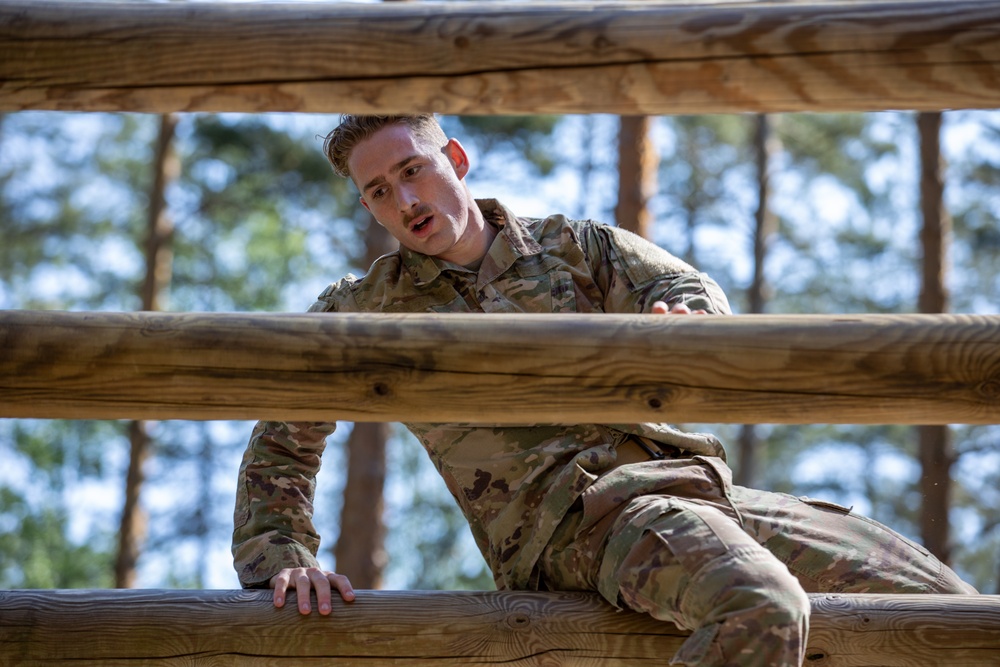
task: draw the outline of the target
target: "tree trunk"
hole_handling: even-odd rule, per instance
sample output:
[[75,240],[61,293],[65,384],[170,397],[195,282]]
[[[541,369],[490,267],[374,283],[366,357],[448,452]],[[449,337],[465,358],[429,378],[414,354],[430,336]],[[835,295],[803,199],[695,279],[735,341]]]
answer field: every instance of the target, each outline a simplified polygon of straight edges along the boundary
[[618,226],[636,233],[645,238],[650,238],[651,230],[651,217],[649,209],[649,201],[655,195],[657,183],[658,156],[650,134],[653,121],[651,116],[622,116],[620,120],[619,141],[619,185],[618,200],[615,210],[615,217]]
[[166,207],[165,196],[166,187],[179,176],[180,163],[174,151],[173,142],[178,117],[172,114],[162,115],[154,160],[154,178],[150,194],[148,224],[148,234],[146,242],[146,272],[140,294],[142,304],[141,309],[145,311],[155,311],[162,310],[161,297],[170,284],[172,273],[172,236],[175,228]]
[[577,209],[574,216],[581,219],[587,218],[591,209],[590,204],[590,195],[593,191],[595,140],[595,133],[596,121],[594,115],[586,115],[581,120],[582,127],[580,142],[584,156],[581,164],[578,169],[582,191],[581,195],[577,200]]
[[[340,534],[333,550],[337,571],[348,576],[354,586],[363,589],[376,589],[381,587],[384,567],[386,562],[385,547],[385,527],[383,517],[383,496],[386,473],[386,445],[391,429],[389,423],[356,422],[347,443],[347,475],[340,520]],[[392,250],[396,244],[390,234],[372,217],[369,221],[366,234],[366,265],[370,266],[379,256]]]
[[[153,165],[154,176],[149,199],[148,234],[146,245],[146,273],[140,291],[142,311],[160,310],[160,296],[170,282],[172,267],[171,237],[174,228],[165,206],[165,191],[168,184],[178,176],[179,163],[173,151],[173,141],[177,118],[172,115],[162,115]],[[115,567],[115,587],[130,588],[135,585],[137,563],[146,531],[146,518],[140,504],[141,491],[144,480],[144,463],[149,456],[152,445],[145,422],[136,421],[129,424],[130,457],[125,487],[125,499],[121,516],[118,550]]]
[[[940,139],[942,117],[940,113],[922,113],[917,116],[920,144],[921,166],[920,188],[922,223],[920,238],[923,254],[921,287],[918,306],[921,313],[943,313],[948,311],[948,297],[945,281],[947,270],[947,250],[950,236],[951,222],[944,205],[944,186]],[[955,461],[948,425],[926,425],[917,427],[921,467],[920,487],[922,498],[920,521],[922,538],[926,547],[943,561],[949,564],[951,553],[949,515],[951,500],[951,469]]]
[[385,529],[383,518],[383,494],[386,471],[386,445],[391,428],[389,423],[356,422],[347,443],[347,475],[340,524],[340,534],[334,549],[334,554],[337,571],[348,576],[354,586],[363,589],[376,589],[381,587],[386,557],[384,545]]
[[[767,298],[767,285],[764,271],[768,241],[777,228],[777,221],[769,205],[770,184],[769,162],[774,151],[769,118],[765,113],[755,116],[754,148],[758,185],[758,205],[755,215],[753,242],[754,274],[747,294],[748,312],[752,314],[763,314]],[[755,486],[759,472],[759,440],[755,424],[744,424],[741,429],[738,441],[739,464],[735,472],[735,483],[744,486]]]

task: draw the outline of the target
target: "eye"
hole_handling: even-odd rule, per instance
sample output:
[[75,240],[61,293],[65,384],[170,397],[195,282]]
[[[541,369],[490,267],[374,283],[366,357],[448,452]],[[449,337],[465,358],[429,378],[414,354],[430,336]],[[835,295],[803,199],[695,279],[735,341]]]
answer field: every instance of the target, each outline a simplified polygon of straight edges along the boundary
[[415,175],[420,171],[421,167],[420,165],[415,165],[408,167],[404,172],[405,177],[411,177]]
[[371,199],[375,200],[379,200],[385,196],[386,190],[383,186],[372,191],[370,195]]

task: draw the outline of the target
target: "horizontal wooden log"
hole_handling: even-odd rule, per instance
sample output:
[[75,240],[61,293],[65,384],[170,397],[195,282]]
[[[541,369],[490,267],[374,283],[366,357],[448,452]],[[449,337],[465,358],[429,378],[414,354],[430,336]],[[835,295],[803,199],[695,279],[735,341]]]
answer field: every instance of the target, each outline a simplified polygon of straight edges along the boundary
[[201,314],[0,311],[0,417],[135,419],[253,419],[511,423],[613,423],[626,421],[812,423],[1000,423],[1000,316],[947,315],[737,316],[400,314]]
[[828,0],[824,2],[766,2],[498,3],[492,2],[347,4],[105,3],[4,0],[0,2],[0,110],[324,112],[489,114],[560,113],[671,114],[721,112],[842,111],[1000,107],[1000,4],[989,0]]
[[[117,665],[200,666],[239,665],[268,667],[338,664],[371,667],[406,664],[415,667],[511,665],[518,667],[627,667],[664,665],[688,635],[672,625],[633,612],[617,612],[595,595],[579,593],[360,591],[354,604],[337,603],[329,616],[299,616],[293,599],[281,610],[272,607],[269,591],[53,590],[45,591],[0,591],[0,648],[8,666],[73,664],[77,667]],[[983,667],[1000,664],[1000,596],[930,595],[812,595],[813,610],[806,665],[817,667],[899,666]]]

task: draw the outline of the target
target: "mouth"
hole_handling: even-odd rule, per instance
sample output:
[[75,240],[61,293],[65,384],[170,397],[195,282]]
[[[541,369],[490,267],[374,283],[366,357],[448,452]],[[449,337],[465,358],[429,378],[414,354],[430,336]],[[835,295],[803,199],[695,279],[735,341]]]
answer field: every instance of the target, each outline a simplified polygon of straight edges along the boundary
[[432,214],[416,220],[410,226],[410,230],[412,233],[419,234],[427,229],[433,219]]

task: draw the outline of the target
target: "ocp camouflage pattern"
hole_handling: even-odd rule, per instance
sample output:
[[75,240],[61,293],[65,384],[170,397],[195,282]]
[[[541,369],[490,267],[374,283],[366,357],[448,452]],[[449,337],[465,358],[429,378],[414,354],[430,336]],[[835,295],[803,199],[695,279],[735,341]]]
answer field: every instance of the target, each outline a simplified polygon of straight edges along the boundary
[[[610,604],[640,611],[693,631],[670,663],[711,667],[790,667],[802,664],[809,621],[808,592],[976,592],[929,553],[884,526],[834,504],[733,486],[723,447],[714,436],[680,431],[665,423],[508,426],[476,423],[420,424],[405,424],[422,443],[466,517],[499,589],[597,590]],[[478,272],[402,249],[378,259],[364,278],[348,277],[323,292],[311,312],[645,313],[657,299],[719,315],[730,312],[726,297],[714,281],[651,243],[618,228],[556,216],[542,220],[518,218],[494,200],[477,201],[487,220],[500,229]],[[315,480],[326,439],[336,426],[331,423],[258,423],[239,471],[233,550],[236,568],[243,586],[264,586],[282,567],[315,566],[320,539],[311,520]],[[668,457],[617,467],[618,449],[638,441],[660,445]]]
[[[647,313],[657,299],[715,313],[729,313],[727,298],[715,282],[657,246],[633,234],[591,221],[572,221],[558,215],[541,220],[518,218],[495,200],[477,200],[487,220],[501,230],[477,271],[402,249],[379,258],[362,279],[349,276],[325,290],[309,312],[572,313]],[[724,457],[722,446],[714,436],[682,432],[665,424],[503,426],[491,424],[410,424],[405,425],[422,443],[461,508],[500,589],[521,589],[537,587],[537,560],[559,522],[582,491],[615,462],[614,448],[630,433],[645,436],[690,453]],[[243,586],[262,586],[283,567],[314,566],[320,538],[311,520],[314,485],[326,436],[334,431],[335,421],[324,423],[261,422],[255,427],[241,467],[236,506],[233,552],[237,571]]]

